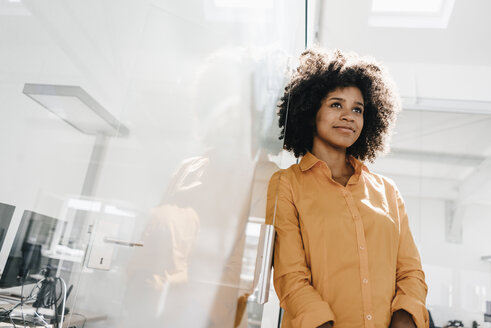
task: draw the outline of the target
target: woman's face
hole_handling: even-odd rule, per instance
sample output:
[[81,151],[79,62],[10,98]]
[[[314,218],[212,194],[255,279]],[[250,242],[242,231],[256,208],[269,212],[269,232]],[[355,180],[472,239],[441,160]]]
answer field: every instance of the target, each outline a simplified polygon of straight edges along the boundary
[[344,150],[354,144],[360,135],[363,125],[363,119],[364,103],[362,94],[359,88],[351,86],[347,87],[338,88],[328,93],[326,97],[322,100],[320,108],[316,116],[316,126],[317,132],[314,138],[314,146],[319,143],[324,147],[339,150]]

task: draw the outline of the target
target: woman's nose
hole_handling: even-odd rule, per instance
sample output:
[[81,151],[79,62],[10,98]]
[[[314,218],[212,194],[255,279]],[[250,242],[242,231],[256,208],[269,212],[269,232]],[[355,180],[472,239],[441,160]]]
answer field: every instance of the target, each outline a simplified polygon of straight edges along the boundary
[[354,121],[353,115],[352,115],[351,111],[346,111],[345,113],[344,111],[341,117],[341,120],[353,122],[351,121]]

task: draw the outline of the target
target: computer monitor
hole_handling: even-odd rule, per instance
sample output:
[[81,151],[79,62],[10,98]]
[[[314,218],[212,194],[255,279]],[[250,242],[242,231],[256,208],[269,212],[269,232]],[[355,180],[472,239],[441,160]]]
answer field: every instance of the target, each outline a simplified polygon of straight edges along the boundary
[[12,220],[13,214],[15,210],[15,206],[3,203],[0,203],[0,249],[2,249],[8,229]]
[[50,259],[42,256],[42,248],[48,246],[51,242],[58,223],[57,219],[34,212],[30,211],[24,211],[21,221],[15,235],[15,238],[9,253],[7,261],[0,280],[0,288],[5,288],[14,287],[34,282],[38,280],[41,269],[49,264]]

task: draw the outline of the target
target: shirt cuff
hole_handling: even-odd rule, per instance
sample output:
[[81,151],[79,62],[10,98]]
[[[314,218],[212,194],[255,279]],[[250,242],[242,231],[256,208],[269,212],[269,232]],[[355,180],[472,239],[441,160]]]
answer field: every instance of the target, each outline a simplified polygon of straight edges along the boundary
[[428,312],[424,304],[418,300],[412,297],[405,295],[396,295],[392,302],[391,311],[391,315],[398,310],[404,310],[410,314],[411,314],[417,328],[429,328],[429,317]]
[[334,315],[328,304],[324,302],[315,305],[315,307],[307,312],[302,313],[296,316],[292,321],[292,326],[302,328],[314,328],[318,327],[327,322],[331,321],[335,321]]

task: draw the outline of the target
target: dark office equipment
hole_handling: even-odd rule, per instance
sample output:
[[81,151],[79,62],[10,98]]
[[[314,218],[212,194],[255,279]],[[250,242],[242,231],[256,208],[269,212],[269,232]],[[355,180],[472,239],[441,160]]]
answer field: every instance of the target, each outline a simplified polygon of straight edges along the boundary
[[42,245],[36,244],[32,244],[28,242],[24,242],[21,249],[22,255],[22,264],[19,271],[18,275],[20,279],[24,280],[29,277],[29,273],[38,273],[41,269],[41,249]]
[[447,325],[444,326],[444,328],[453,328],[464,327],[463,322],[459,320],[451,320],[449,321],[448,321]]
[[429,328],[441,328],[436,326],[435,325],[430,311],[428,309],[429,319]]
[[57,222],[55,218],[50,217],[37,213],[25,210],[18,228],[2,275],[0,279],[0,288],[6,288],[18,286],[28,283],[36,282],[39,279],[31,276],[40,273],[41,269],[48,264],[49,259],[42,257],[42,250],[43,246],[48,246],[51,241]]
[[14,211],[15,211],[15,206],[6,204],[4,203],[0,203],[0,250],[2,249],[5,238],[12,219]]

